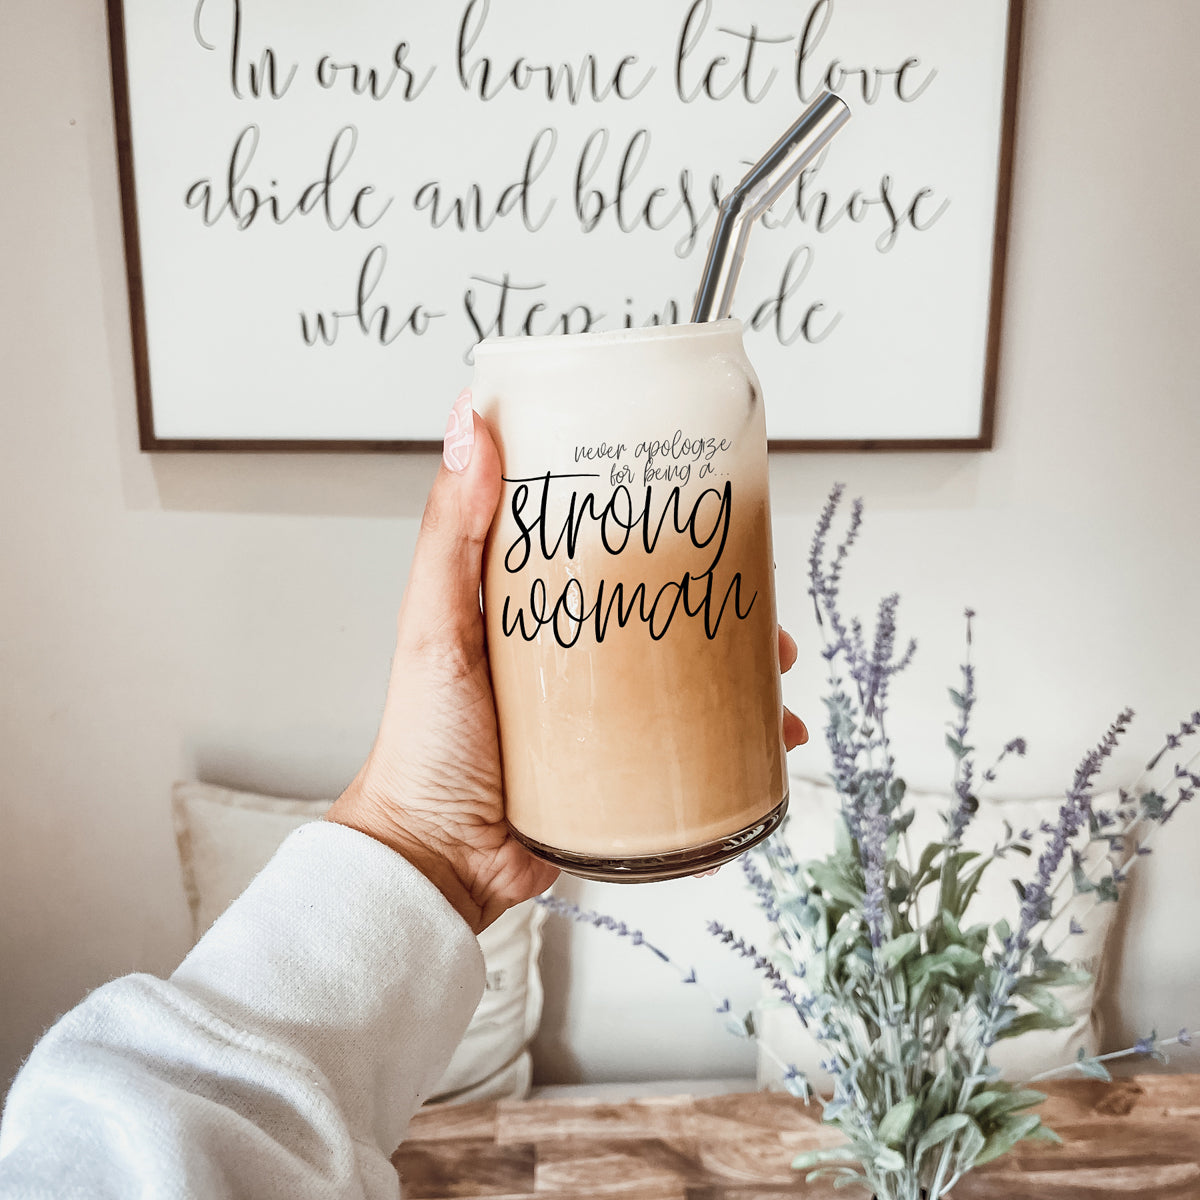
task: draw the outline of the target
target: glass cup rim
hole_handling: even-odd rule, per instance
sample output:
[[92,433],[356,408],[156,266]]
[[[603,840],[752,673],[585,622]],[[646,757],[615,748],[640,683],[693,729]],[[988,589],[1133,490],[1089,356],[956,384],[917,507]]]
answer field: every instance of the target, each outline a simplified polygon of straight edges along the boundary
[[693,322],[664,325],[659,324],[572,334],[494,336],[484,339],[475,345],[474,354],[491,355],[543,351],[552,348],[575,350],[631,344],[640,344],[681,339],[736,335],[740,338],[743,332],[741,319],[730,317],[708,322]]

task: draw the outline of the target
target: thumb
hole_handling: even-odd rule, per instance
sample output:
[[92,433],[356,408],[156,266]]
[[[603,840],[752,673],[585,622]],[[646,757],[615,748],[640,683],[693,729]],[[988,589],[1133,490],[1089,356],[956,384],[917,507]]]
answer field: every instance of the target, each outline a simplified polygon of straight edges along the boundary
[[482,651],[482,625],[479,598],[484,543],[502,491],[499,453],[486,422],[471,409],[471,392],[463,391],[453,407],[446,430],[442,464],[427,501],[400,616],[400,642],[418,646],[432,642],[441,646],[466,640],[465,649]]

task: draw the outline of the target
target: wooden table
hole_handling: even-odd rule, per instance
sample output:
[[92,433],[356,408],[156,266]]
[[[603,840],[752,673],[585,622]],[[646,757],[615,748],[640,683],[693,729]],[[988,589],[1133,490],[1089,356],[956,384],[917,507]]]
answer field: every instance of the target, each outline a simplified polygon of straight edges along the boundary
[[[758,1093],[699,1099],[683,1096],[610,1103],[582,1100],[499,1101],[424,1110],[413,1120],[408,1139],[394,1155],[405,1200],[442,1200],[449,1197],[490,1197],[494,1200],[595,1200],[622,1196],[634,1200],[773,1200],[784,1195],[826,1200],[865,1193],[834,1192],[830,1181],[808,1185],[789,1165],[799,1151],[838,1144],[841,1135],[820,1123],[819,1111],[782,1094]],[[1042,1107],[1043,1120],[1066,1140],[1063,1148],[1031,1143],[968,1176],[956,1187],[953,1200],[1097,1200],[1101,1197],[1138,1197],[1147,1200],[1200,1200],[1200,1076],[1139,1076],[1108,1084],[1085,1080],[1044,1084],[1051,1097]]]

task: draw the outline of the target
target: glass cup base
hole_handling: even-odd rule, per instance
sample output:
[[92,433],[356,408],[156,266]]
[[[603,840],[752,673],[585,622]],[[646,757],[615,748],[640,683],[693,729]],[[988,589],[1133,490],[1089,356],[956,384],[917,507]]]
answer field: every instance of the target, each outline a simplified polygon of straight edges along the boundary
[[510,826],[513,836],[535,856],[574,876],[597,881],[623,883],[655,882],[690,876],[709,871],[732,860],[763,840],[779,827],[787,811],[789,795],[785,794],[779,805],[761,820],[738,832],[699,846],[660,854],[617,857],[606,857],[578,854],[545,845],[530,838]]

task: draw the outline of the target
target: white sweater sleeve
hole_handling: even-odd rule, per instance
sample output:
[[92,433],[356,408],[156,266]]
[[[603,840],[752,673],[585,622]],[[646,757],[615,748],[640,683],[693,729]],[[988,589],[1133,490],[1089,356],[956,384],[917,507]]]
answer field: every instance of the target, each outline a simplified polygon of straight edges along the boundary
[[483,961],[476,938],[439,892],[400,855],[349,828],[320,821],[294,832],[242,897],[214,924],[167,982],[146,975],[121,978],[95,991],[44,1035],[11,1087],[0,1134],[0,1198],[74,1197],[330,1198],[368,1200],[400,1194],[391,1158],[412,1114],[443,1072],[483,992]]

